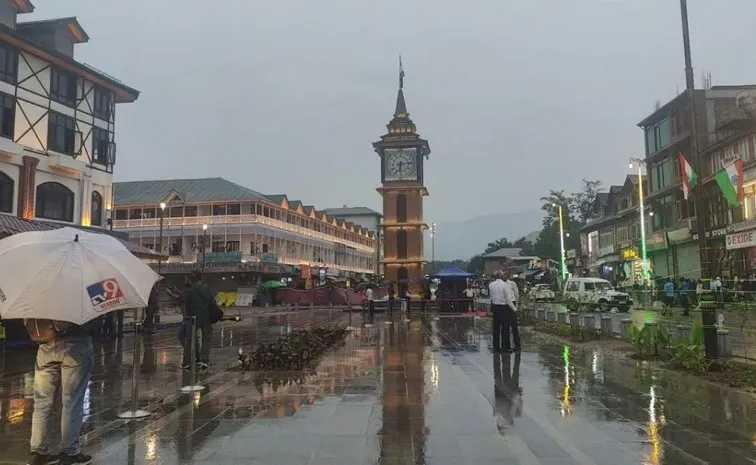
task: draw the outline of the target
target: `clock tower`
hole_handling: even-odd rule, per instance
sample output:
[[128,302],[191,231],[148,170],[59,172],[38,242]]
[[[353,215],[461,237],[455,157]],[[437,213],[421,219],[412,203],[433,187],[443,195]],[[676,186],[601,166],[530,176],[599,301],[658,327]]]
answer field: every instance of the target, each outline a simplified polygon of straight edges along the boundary
[[424,258],[423,231],[428,227],[423,221],[423,198],[429,194],[424,185],[424,177],[423,162],[429,157],[430,151],[428,142],[419,136],[407,110],[403,90],[404,73],[400,62],[400,72],[399,87],[394,115],[387,127],[388,132],[372,145],[381,160],[381,186],[377,190],[383,198],[383,217],[382,232],[384,257],[382,262],[386,281],[398,283],[397,292],[406,282],[410,294],[418,296],[423,275],[423,267],[426,262]]

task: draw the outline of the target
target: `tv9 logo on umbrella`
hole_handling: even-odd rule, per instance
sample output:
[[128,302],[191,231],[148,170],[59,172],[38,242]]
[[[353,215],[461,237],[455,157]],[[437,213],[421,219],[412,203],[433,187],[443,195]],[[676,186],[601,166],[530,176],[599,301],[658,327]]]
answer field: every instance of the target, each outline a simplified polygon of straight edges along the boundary
[[113,277],[99,282],[87,287],[87,291],[91,300],[93,306],[96,311],[100,312],[108,310],[126,303],[125,299],[118,283]]

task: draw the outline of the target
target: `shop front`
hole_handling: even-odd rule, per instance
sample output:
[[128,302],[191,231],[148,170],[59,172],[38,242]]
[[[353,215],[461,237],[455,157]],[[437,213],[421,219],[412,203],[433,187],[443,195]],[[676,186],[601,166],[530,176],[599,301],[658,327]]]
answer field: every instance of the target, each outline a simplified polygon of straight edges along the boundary
[[756,269],[756,228],[727,233],[725,243],[727,260],[726,263],[729,267],[730,277],[737,276],[743,278],[753,273]]
[[662,279],[667,277],[674,273],[673,261],[668,249],[667,235],[665,231],[657,231],[647,235],[646,244],[647,256],[652,268],[651,276],[655,279]]
[[694,241],[690,229],[686,227],[668,232],[668,247],[672,250],[673,264],[673,273],[676,278],[701,279],[701,266],[698,243]]
[[637,247],[631,246],[620,248],[620,262],[618,263],[618,267],[620,276],[619,280],[624,287],[630,287],[635,284],[642,284],[642,261]]
[[[732,272],[730,264],[730,257],[732,254],[727,251],[726,244],[726,238],[729,228],[714,228],[706,230],[706,247],[708,251],[707,257],[710,265],[710,276],[700,276],[703,278],[718,277],[728,278],[732,276]],[[698,242],[698,234],[692,235],[694,241]]]

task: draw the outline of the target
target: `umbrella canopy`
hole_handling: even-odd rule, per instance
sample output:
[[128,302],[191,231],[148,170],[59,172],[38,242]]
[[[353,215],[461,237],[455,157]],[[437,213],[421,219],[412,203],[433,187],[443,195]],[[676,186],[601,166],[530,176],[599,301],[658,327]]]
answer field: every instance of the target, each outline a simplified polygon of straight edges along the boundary
[[445,279],[452,279],[475,278],[476,275],[463,270],[455,266],[450,266],[445,268],[431,277]]
[[263,282],[261,285],[263,288],[272,289],[279,288],[283,286],[280,281],[274,280],[268,280],[270,281]]
[[0,240],[0,262],[14,265],[0,267],[0,316],[4,319],[20,319],[33,318],[59,320],[81,325],[108,312],[121,309],[146,307],[153,285],[161,278],[152,269],[132,254],[120,241],[106,234],[92,233],[66,227],[53,230],[21,233]]

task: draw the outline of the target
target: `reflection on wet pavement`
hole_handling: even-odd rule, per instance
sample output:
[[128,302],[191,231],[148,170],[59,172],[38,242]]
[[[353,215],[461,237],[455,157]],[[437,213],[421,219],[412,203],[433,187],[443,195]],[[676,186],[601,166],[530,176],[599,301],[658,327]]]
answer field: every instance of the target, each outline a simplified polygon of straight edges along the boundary
[[[755,399],[681,374],[661,371],[596,350],[583,350],[524,333],[524,353],[495,355],[488,350],[488,324],[483,318],[442,318],[437,321],[417,315],[406,325],[396,316],[393,325],[378,324],[349,335],[344,345],[331,350],[313,371],[285,373],[232,371],[235,350],[310,323],[314,316],[321,324],[343,315],[303,314],[245,320],[216,331],[213,368],[199,380],[209,388],[201,394],[178,395],[178,388],[188,380],[178,367],[180,353],[173,332],[145,335],[143,349],[136,363],[140,372],[140,405],[154,414],[140,423],[117,420],[117,412],[130,408],[132,365],[131,338],[102,344],[96,356],[96,368],[87,397],[86,449],[95,456],[95,463],[300,464],[566,464],[753,464],[756,451]],[[0,379],[0,463],[25,463],[32,407],[30,396],[33,374],[28,372],[28,354],[16,353]]]

